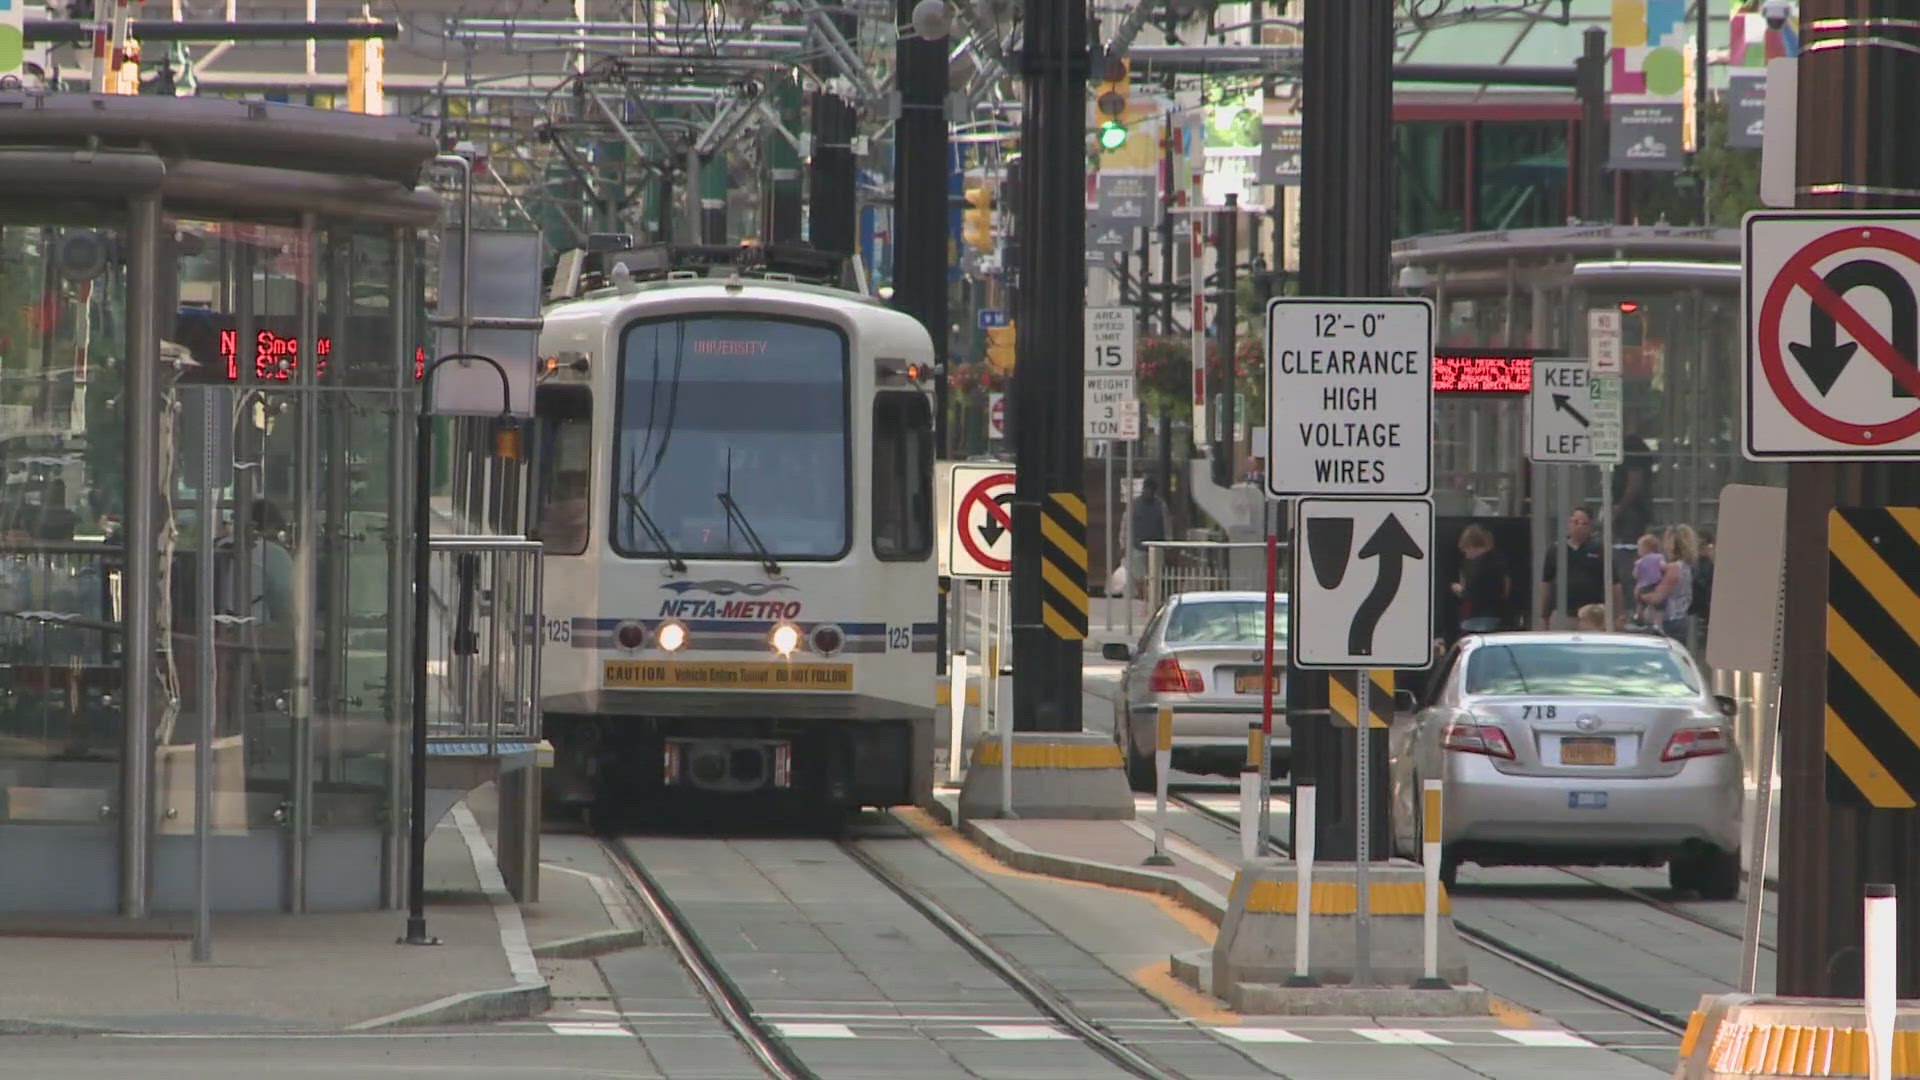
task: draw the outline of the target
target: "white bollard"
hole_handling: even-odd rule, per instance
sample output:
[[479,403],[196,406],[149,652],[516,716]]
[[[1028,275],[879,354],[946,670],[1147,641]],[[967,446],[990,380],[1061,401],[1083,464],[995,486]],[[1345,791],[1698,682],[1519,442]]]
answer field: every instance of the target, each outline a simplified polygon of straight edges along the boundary
[[960,783],[964,743],[964,733],[967,693],[967,659],[965,651],[957,651],[950,656],[950,750],[948,775],[950,784]]
[[1261,730],[1257,722],[1249,726],[1248,741],[1248,757],[1241,774],[1240,840],[1243,862],[1253,860],[1261,855],[1259,825],[1261,788],[1261,775],[1257,763]]
[[1296,864],[1297,890],[1295,938],[1295,970],[1287,985],[1310,986],[1317,984],[1310,974],[1310,922],[1317,806],[1315,785],[1309,784],[1296,784],[1293,797],[1292,816],[1294,836],[1293,852]]
[[1869,1080],[1892,1080],[1893,1049],[1897,1003],[1897,902],[1893,885],[1869,885],[1865,886],[1864,975],[1866,1021],[1870,1045]]
[[1439,780],[1425,780],[1423,784],[1422,853],[1425,892],[1423,908],[1423,924],[1424,976],[1415,984],[1415,988],[1444,988],[1450,985],[1440,978],[1438,966],[1439,922],[1441,883],[1443,785]]
[[1171,765],[1172,731],[1172,708],[1163,705],[1158,710],[1156,728],[1156,819],[1153,842],[1153,851],[1144,861],[1144,865],[1171,866],[1174,862],[1166,853],[1166,821]]

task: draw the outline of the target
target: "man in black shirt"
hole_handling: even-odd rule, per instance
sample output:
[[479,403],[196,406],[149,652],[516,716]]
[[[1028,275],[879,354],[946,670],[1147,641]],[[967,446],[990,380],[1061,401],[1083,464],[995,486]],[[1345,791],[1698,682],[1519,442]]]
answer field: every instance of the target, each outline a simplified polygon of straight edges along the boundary
[[[1580,609],[1589,604],[1602,604],[1605,598],[1604,556],[1593,535],[1593,524],[1590,512],[1582,507],[1576,507],[1569,516],[1565,544],[1556,546],[1546,559],[1543,569],[1539,608],[1543,628],[1552,625],[1560,565],[1564,562],[1567,567],[1566,603],[1563,624],[1572,625]],[[1615,588],[1615,612],[1620,613],[1622,592],[1616,579]]]

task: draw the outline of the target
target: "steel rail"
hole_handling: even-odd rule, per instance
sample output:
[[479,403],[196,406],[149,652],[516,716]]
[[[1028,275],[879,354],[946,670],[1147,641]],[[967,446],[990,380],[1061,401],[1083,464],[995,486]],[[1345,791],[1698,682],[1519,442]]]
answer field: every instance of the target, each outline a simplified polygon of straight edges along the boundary
[[800,1060],[774,1030],[754,1013],[747,998],[695,935],[679,908],[618,839],[604,836],[599,840],[628,884],[717,1015],[761,1067],[775,1080],[821,1080],[821,1076]]
[[[1684,1019],[1582,976],[1554,962],[1512,945],[1489,933],[1461,923],[1456,917],[1454,926],[1461,938],[1489,953],[1575,993],[1675,1036],[1684,1036],[1687,1026]],[[1240,822],[1235,815],[1206,806],[1183,794],[1170,794],[1169,801],[1224,827],[1237,830]],[[1290,855],[1290,849],[1279,840],[1269,838],[1268,847],[1282,855]]]
[[1078,1038],[1130,1074],[1152,1080],[1179,1080],[1180,1074],[1167,1069],[1117,1039],[1057,995],[1050,986],[1019,968],[1003,953],[859,846],[857,841],[841,840],[838,845],[850,858],[999,977],[1034,1006],[1072,1032]]

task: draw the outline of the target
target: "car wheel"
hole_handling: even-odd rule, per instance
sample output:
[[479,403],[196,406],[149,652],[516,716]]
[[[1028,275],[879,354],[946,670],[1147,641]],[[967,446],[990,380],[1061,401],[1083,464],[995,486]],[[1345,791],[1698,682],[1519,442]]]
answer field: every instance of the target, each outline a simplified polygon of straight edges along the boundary
[[1458,856],[1446,852],[1443,847],[1439,876],[1441,885],[1449,892],[1453,891],[1457,884],[1458,871],[1462,861]]
[[1115,736],[1124,756],[1129,787],[1135,792],[1152,793],[1156,791],[1157,767],[1153,755],[1140,755],[1133,746],[1131,728],[1124,716],[1116,712],[1115,723]]
[[1721,901],[1738,899],[1741,883],[1741,861],[1738,853],[1714,847],[1702,850],[1688,862],[1692,865],[1688,874],[1692,887],[1704,900]]

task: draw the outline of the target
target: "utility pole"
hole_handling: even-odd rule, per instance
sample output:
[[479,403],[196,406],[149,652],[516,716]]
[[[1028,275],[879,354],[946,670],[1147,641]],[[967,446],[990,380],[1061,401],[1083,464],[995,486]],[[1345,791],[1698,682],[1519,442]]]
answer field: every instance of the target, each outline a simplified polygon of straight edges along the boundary
[[[775,132],[768,139],[768,152],[770,190],[765,218],[767,242],[776,244],[797,243],[802,237],[803,186],[799,153],[785,136]],[[801,130],[801,87],[798,75],[789,73],[775,86],[773,94],[778,116],[789,133]]]
[[1082,647],[1086,632],[1086,512],[1082,492],[1082,380],[1084,345],[1086,105],[1090,69],[1088,13],[1085,0],[1034,0],[1028,5],[1020,63],[1025,84],[1018,219],[1020,246],[1017,358],[1014,381],[1017,480],[1013,514],[1012,626],[1015,656],[1013,721],[1016,731],[1081,731]]
[[[1891,882],[1905,898],[1920,895],[1920,811],[1835,805],[1827,753],[1829,553],[1828,512],[1831,508],[1913,505],[1920,487],[1920,468],[1914,461],[1866,463],[1794,462],[1789,467],[1779,751],[1782,781],[1778,993],[1799,996],[1862,997],[1862,886]],[[1909,6],[1886,0],[1802,0],[1800,24],[1805,33],[1799,64],[1797,207],[1804,209],[1920,209],[1920,147],[1908,135],[1904,106],[1920,95],[1920,30],[1911,25]],[[1898,993],[1907,998],[1920,992],[1920,919],[1909,901],[1899,917]],[[1907,646],[1900,628],[1889,631]]]
[[1585,221],[1595,223],[1611,219],[1611,197],[1605,186],[1605,164],[1608,153],[1607,108],[1605,99],[1607,52],[1605,31],[1596,25],[1585,30],[1583,55],[1576,61],[1576,78],[1581,109],[1581,136],[1579,192],[1580,217]]
[[[1300,295],[1322,297],[1377,297],[1390,295],[1389,257],[1391,234],[1390,183],[1392,0],[1317,1],[1304,6],[1302,207],[1301,228]],[[1286,678],[1286,705],[1293,738],[1293,783],[1318,783],[1317,858],[1352,862],[1356,853],[1356,729],[1336,727],[1329,718],[1329,674],[1295,669]],[[1374,807],[1387,805],[1380,763],[1387,758],[1384,737],[1372,744]],[[1377,855],[1391,851],[1386,814],[1375,813],[1371,850]]]
[[1238,193],[1227,193],[1227,208],[1216,215],[1216,245],[1218,265],[1216,280],[1218,295],[1215,339],[1222,356],[1224,377],[1221,393],[1221,437],[1212,444],[1212,479],[1217,486],[1230,487],[1234,481],[1235,435],[1235,400],[1237,332]]
[[[939,460],[948,457],[948,359],[949,189],[952,170],[946,111],[948,68],[944,29],[914,15],[921,0],[898,0],[897,85],[901,103],[894,136],[894,307],[918,319],[931,337],[934,369],[934,456]],[[946,642],[948,581],[941,580],[936,596],[936,670],[944,675],[949,651]]]
[[[1158,225],[1160,240],[1160,312],[1161,334],[1171,337],[1174,332],[1173,319],[1173,267],[1174,143],[1175,137],[1171,115],[1163,118],[1162,137],[1162,166],[1160,179],[1161,213]],[[1160,480],[1163,485],[1166,479],[1163,475]]]

